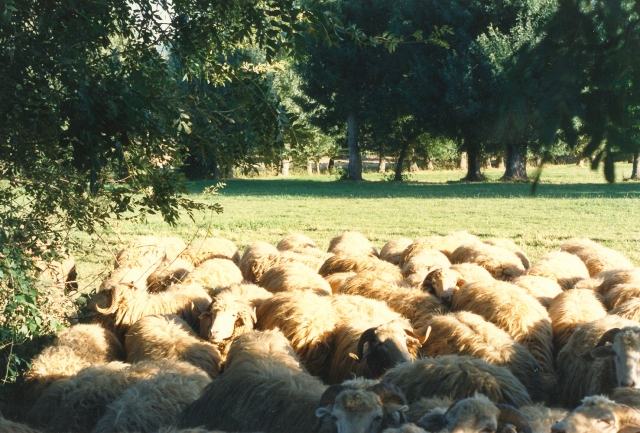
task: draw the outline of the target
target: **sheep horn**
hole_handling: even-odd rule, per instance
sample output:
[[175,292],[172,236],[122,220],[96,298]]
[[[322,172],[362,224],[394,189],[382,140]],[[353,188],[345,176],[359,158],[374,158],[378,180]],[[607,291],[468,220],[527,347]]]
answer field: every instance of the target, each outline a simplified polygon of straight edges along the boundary
[[496,404],[500,412],[498,419],[498,432],[507,424],[513,425],[518,433],[532,433],[532,430],[530,426],[519,411],[514,407],[510,405],[504,404]]
[[410,330],[405,329],[405,333],[411,337],[416,339],[419,343],[421,345],[425,343],[429,336],[431,331],[431,326],[428,326],[424,335],[423,336],[419,336],[419,335]]
[[111,295],[111,302],[110,306],[106,308],[102,308],[96,304],[95,308],[98,313],[105,315],[114,314],[118,308],[118,303],[121,297],[120,290],[117,290],[117,288],[110,289]]
[[620,425],[619,430],[621,430],[625,427],[636,426],[640,426],[640,413],[637,409],[624,405],[620,405],[620,408],[614,409],[619,419],[619,423]]
[[364,362],[367,356],[368,356],[372,353],[372,349],[370,347],[365,354],[364,352],[364,347],[365,343],[370,342],[376,342],[378,338],[377,337],[376,332],[377,328],[370,328],[365,331],[362,334],[359,341],[356,355],[357,355],[360,363]]
[[330,386],[325,390],[320,399],[318,407],[325,407],[334,404],[336,397],[346,388],[342,385],[338,384],[335,384]]

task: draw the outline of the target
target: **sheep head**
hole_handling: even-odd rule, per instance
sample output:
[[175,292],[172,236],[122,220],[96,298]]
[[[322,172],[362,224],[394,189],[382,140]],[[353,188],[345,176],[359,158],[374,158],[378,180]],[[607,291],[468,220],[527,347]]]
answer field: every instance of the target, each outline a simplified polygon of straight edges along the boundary
[[588,359],[613,357],[615,365],[617,380],[617,386],[621,387],[636,388],[640,388],[640,360],[640,328],[636,327],[627,327],[623,328],[614,328],[607,331],[601,338],[594,349],[581,357]]
[[238,300],[218,299],[214,299],[208,309],[200,315],[200,337],[213,343],[221,343],[230,338],[252,330],[256,321],[255,308],[251,307],[248,303]]
[[446,268],[436,268],[428,273],[423,283],[423,289],[437,296],[445,305],[450,306],[452,301],[453,294],[466,283],[466,282],[456,270]]
[[434,410],[426,414],[416,424],[429,431],[437,432],[443,430],[453,433],[531,433],[531,429],[518,410],[510,405],[495,404],[483,395],[477,394],[473,397],[459,400],[453,403],[445,412]]
[[331,385],[322,395],[316,414],[319,420],[317,431],[331,431],[337,429],[341,433],[377,433],[386,428],[398,426],[406,422],[404,413],[408,408],[406,399],[402,391],[394,385],[386,383],[379,383],[375,381],[361,378],[347,381],[339,385]]
[[590,396],[584,398],[581,405],[568,414],[562,421],[558,422],[552,426],[552,433],[631,433],[640,431],[640,412],[633,408],[615,402],[603,396]]

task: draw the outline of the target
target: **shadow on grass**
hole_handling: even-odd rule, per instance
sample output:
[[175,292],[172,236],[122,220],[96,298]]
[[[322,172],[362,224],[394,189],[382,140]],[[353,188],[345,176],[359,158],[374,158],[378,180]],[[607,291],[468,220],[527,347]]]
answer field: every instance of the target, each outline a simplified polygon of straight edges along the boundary
[[[337,198],[396,198],[400,197],[413,198],[509,198],[513,197],[566,198],[640,198],[640,184],[627,182],[611,184],[594,184],[582,183],[560,184],[539,184],[536,195],[532,197],[532,184],[519,182],[514,183],[494,181],[474,183],[462,182],[437,183],[419,182],[370,182],[328,181],[274,178],[254,180],[250,179],[237,179],[225,181],[226,185],[219,193],[228,197],[251,196],[289,196]],[[199,181],[188,184],[191,193],[200,194],[205,187],[218,183],[213,181]]]

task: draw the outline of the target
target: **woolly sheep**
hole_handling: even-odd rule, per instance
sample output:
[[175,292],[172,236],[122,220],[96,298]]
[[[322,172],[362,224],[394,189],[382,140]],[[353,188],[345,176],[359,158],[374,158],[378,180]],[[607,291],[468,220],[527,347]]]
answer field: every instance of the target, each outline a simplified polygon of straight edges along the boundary
[[113,333],[96,324],[78,324],[59,332],[53,344],[47,347],[31,361],[31,369],[25,373],[25,394],[28,400],[36,398],[52,383],[63,378],[71,377],[84,368],[92,365],[103,364],[113,361],[124,360],[125,355],[122,345]]
[[286,236],[277,244],[276,248],[280,251],[292,251],[297,252],[304,251],[308,249],[318,249],[317,245],[308,237],[304,235],[300,234],[291,234]]
[[130,432],[149,433],[156,433],[160,428],[172,426],[178,423],[182,410],[190,403],[196,400],[211,380],[204,374],[195,371],[189,374],[160,373],[145,380],[140,380],[129,387],[115,400],[109,403],[104,414],[93,428],[92,433]]
[[633,407],[640,410],[640,389],[624,387],[617,387],[610,393],[609,398],[618,403]]
[[601,296],[590,290],[575,288],[564,292],[557,296],[552,302],[549,308],[549,316],[552,322],[552,326],[554,345],[558,350],[564,346],[576,328],[580,325],[604,317],[607,313],[603,305]]
[[389,370],[382,376],[381,380],[398,386],[405,394],[409,404],[423,397],[430,397],[439,395],[446,396],[456,399],[471,397],[477,392],[485,395],[495,403],[505,403],[518,407],[532,404],[530,397],[523,386],[506,367],[492,365],[483,360],[474,357],[453,355],[446,355],[435,358],[418,359],[410,363],[402,363]]
[[371,256],[377,258],[379,254],[377,250],[365,236],[356,232],[346,232],[331,239],[328,249],[328,252],[337,255]]
[[490,282],[494,280],[490,273],[482,267],[474,263],[463,263],[453,265],[447,268],[437,268],[429,272],[425,278],[422,285],[422,289],[433,294],[442,301],[445,305],[450,306],[453,295],[456,291],[467,283],[474,282],[485,281]]
[[124,344],[127,362],[134,363],[146,360],[172,359],[187,362],[200,368],[213,378],[217,377],[219,372],[221,359],[220,354],[215,346],[198,338],[195,333],[184,320],[175,315],[151,315],[142,318],[130,327],[126,334]]
[[[199,398],[183,411],[180,427],[203,426],[210,429],[217,428],[230,430],[253,431],[260,430],[270,433],[295,433],[313,431],[339,431],[343,433],[352,433],[364,431],[378,431],[382,427],[391,427],[400,424],[403,420],[407,402],[401,392],[392,386],[369,380],[358,379],[327,387],[318,379],[303,371],[292,369],[278,359],[267,355],[272,351],[268,341],[246,348],[252,352],[240,360],[234,361],[218,380],[211,383]],[[230,351],[230,360],[235,359],[231,355],[236,352],[233,346]]]
[[172,259],[165,258],[160,264],[147,278],[147,291],[152,292],[162,291],[172,284],[181,283],[194,268],[191,263],[181,258]]
[[557,358],[558,377],[560,388],[559,401],[567,407],[575,407],[583,397],[595,394],[606,394],[612,391],[617,386],[640,388],[640,366],[637,361],[637,354],[640,349],[640,328],[636,322],[612,315],[607,316],[579,326],[570,337],[566,344],[559,352]]
[[352,295],[338,294],[329,298],[333,309],[338,319],[344,321],[354,320],[357,321],[376,320],[378,324],[386,323],[394,320],[404,318],[400,314],[390,309],[388,305],[382,301],[371,299],[358,295]]
[[356,275],[356,273],[352,271],[347,272],[340,272],[331,274],[323,277],[329,284],[332,290],[333,295],[334,294],[338,293],[340,289],[347,279],[351,277]]
[[394,428],[388,428],[382,431],[382,433],[427,433],[425,430],[412,423],[410,424],[406,424],[400,427]]
[[111,292],[111,301],[109,306],[105,308],[96,306],[96,311],[102,315],[97,319],[105,323],[111,323],[116,334],[119,338],[123,338],[129,327],[142,317],[155,314],[178,314],[192,326],[197,326],[199,316],[210,304],[212,299],[202,287],[196,284],[177,284],[169,287],[166,291],[152,294],[135,290],[124,285],[117,286]]
[[462,287],[453,297],[451,311],[467,310],[477,314],[506,332],[515,340],[527,348],[538,362],[543,376],[545,389],[550,393],[555,389],[556,381],[553,366],[553,337],[550,317],[545,308],[518,287],[506,282],[496,281],[490,283],[482,282],[470,283]]
[[561,251],[554,251],[543,256],[527,270],[527,275],[542,276],[556,280],[561,287],[565,290],[571,289],[579,280],[590,278],[589,272],[586,266],[577,256]]
[[129,285],[139,291],[147,291],[147,282],[149,278],[153,273],[159,263],[156,266],[144,268],[131,267],[127,266],[121,266],[111,271],[107,277],[101,283],[98,292],[105,292],[111,290],[115,287],[124,284]]
[[608,309],[611,310],[624,303],[632,299],[640,298],[640,285],[634,284],[619,284],[609,290],[606,295],[605,300],[605,304]]
[[339,273],[352,271],[358,273],[366,271],[374,272],[380,275],[384,275],[387,280],[400,280],[402,276],[400,269],[396,266],[376,258],[367,256],[345,256],[335,255],[326,260],[318,272],[322,277],[335,273]]
[[326,296],[319,296],[309,291],[301,291],[297,292],[282,292],[263,302],[256,311],[258,329],[270,329],[279,328],[290,342],[296,353],[309,372],[314,375],[321,375],[326,369],[333,344],[333,332],[336,320],[330,297]]
[[496,405],[485,396],[480,394],[476,394],[472,397],[461,399],[451,404],[443,414],[438,410],[427,414],[415,423],[431,432],[446,431],[450,432],[489,433],[508,431],[513,431],[517,433],[531,433],[531,428],[520,412],[512,406],[501,404]]
[[620,253],[595,242],[589,239],[571,238],[563,243],[560,247],[560,251],[564,251],[577,256],[584,262],[589,272],[592,277],[601,272],[616,269],[633,269],[634,265],[626,257]]
[[404,287],[400,284],[378,280],[376,274],[370,273],[362,273],[364,274],[354,276],[346,281],[340,290],[341,293],[353,295],[360,295],[364,297],[386,302],[390,309],[400,314],[410,320],[414,329],[426,329],[425,323],[433,314],[441,314],[446,311],[446,307],[434,296],[428,293],[422,291]]
[[414,256],[420,254],[421,251],[428,249],[438,250],[450,259],[453,251],[463,244],[471,244],[481,241],[474,235],[472,235],[465,231],[459,231],[443,236],[432,236],[418,239],[406,248],[400,260],[399,265],[401,267]]
[[418,280],[423,280],[432,269],[437,268],[446,268],[451,266],[451,264],[446,256],[442,253],[436,250],[422,250],[419,254],[412,256],[409,260],[405,262],[402,268],[402,275],[406,278],[414,274],[417,274]]
[[230,346],[225,364],[225,370],[227,371],[237,365],[244,363],[256,363],[256,358],[260,358],[267,362],[272,360],[284,365],[290,369],[302,372],[308,372],[293,349],[289,341],[279,329],[272,329],[270,330],[260,331],[254,330],[237,337]]
[[278,264],[281,260],[280,253],[275,247],[265,242],[256,242],[248,247],[244,252],[240,261],[239,267],[245,280],[252,283],[257,283],[265,272],[272,267]]
[[619,316],[636,322],[640,322],[640,299],[634,298],[620,304],[613,309],[609,311],[610,314]]
[[551,429],[551,433],[601,433],[605,432],[609,433],[632,431],[636,431],[640,425],[640,413],[635,409],[615,402],[604,396],[598,395],[583,398],[581,405],[572,410],[563,420],[553,425]]
[[104,414],[108,404],[116,400],[128,387],[141,380],[146,380],[161,375],[199,375],[201,380],[210,381],[209,377],[201,370],[187,363],[163,360],[159,361],[146,361],[131,365],[119,362],[112,362],[107,364],[88,367],[82,370],[75,376],[58,381],[46,390],[28,413],[26,419],[30,425],[53,432],[70,432],[79,433],[90,432],[95,425]]
[[523,417],[531,427],[533,433],[550,433],[552,425],[565,418],[568,413],[566,409],[554,407],[547,407],[541,404],[538,404],[530,406],[523,406],[519,408],[519,410]]
[[192,271],[187,275],[183,281],[184,285],[197,284],[210,289],[223,288],[231,286],[233,284],[238,284],[243,281],[243,277],[242,273],[236,264],[230,260],[221,258],[216,258],[203,261]]
[[519,257],[525,269],[529,269],[530,265],[530,262],[525,252],[512,241],[512,240],[504,238],[491,238],[483,241],[483,243],[505,249],[514,253]]
[[446,315],[434,316],[426,323],[431,327],[430,337],[427,344],[423,345],[420,351],[424,356],[430,357],[453,354],[471,356],[482,359],[493,365],[504,366],[523,384],[533,401],[537,402],[546,400],[547,395],[543,387],[543,379],[539,370],[539,366],[535,359],[527,349],[512,339],[508,334],[480,316],[470,312],[460,311],[460,312]]
[[192,263],[194,267],[198,267],[204,261],[212,259],[226,259],[231,261],[237,265],[240,263],[240,254],[236,245],[230,240],[222,238],[206,238],[206,239],[194,241],[189,245],[180,253],[180,257]]
[[0,433],[41,433],[41,431],[20,423],[12,421],[5,419],[0,413]]
[[511,280],[523,274],[525,269],[520,258],[514,253],[508,250],[498,247],[478,242],[462,245],[452,252],[450,259],[452,264],[467,263],[475,263],[486,269],[494,278],[502,280]]
[[380,251],[380,259],[391,263],[395,265],[398,265],[403,252],[407,247],[413,243],[412,239],[404,238],[397,238],[389,241],[384,245]]
[[274,293],[288,291],[310,290],[320,295],[332,295],[331,285],[317,273],[310,268],[302,264],[293,264],[289,263],[272,267],[262,277],[259,284],[268,291]]
[[185,243],[181,239],[174,237],[161,238],[152,236],[142,236],[136,238],[131,244],[120,251],[116,256],[114,263],[114,269],[123,266],[144,269],[154,268],[161,263],[164,258],[175,259],[186,247]]
[[414,241],[405,248],[401,254],[397,264],[401,268],[413,257],[417,255],[424,250],[438,250],[442,242],[442,236],[431,236],[427,237],[419,238]]
[[511,283],[523,288],[527,293],[537,299],[544,307],[548,309],[553,299],[564,291],[554,279],[539,276],[527,275],[523,275],[511,281]]
[[59,252],[59,260],[43,261],[45,260],[37,260],[35,266],[39,272],[38,279],[47,287],[53,286],[61,290],[70,289],[77,289],[77,271],[75,261],[72,255],[66,251]]
[[611,290],[621,285],[633,285],[640,286],[640,268],[635,268],[630,270],[617,270],[605,271],[596,275],[593,279],[599,283],[595,289],[598,293],[605,297],[606,297]]

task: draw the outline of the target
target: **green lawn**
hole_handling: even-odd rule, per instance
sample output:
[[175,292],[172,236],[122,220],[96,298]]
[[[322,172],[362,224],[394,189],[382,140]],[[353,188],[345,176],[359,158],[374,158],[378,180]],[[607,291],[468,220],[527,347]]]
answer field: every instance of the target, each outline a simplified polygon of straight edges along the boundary
[[[620,164],[617,168],[618,183],[611,185],[605,183],[601,173],[574,166],[554,166],[545,169],[536,196],[531,196],[531,183],[504,183],[497,180],[502,174],[502,170],[493,169],[486,172],[490,180],[483,183],[462,183],[458,181],[464,174],[459,171],[426,172],[413,175],[404,183],[386,182],[377,174],[367,174],[365,182],[335,181],[334,176],[324,175],[277,178],[273,177],[229,180],[217,196],[205,199],[218,201],[226,209],[222,215],[198,215],[195,222],[185,218],[174,227],[164,224],[158,217],[145,224],[114,223],[114,233],[105,233],[92,250],[75,252],[82,288],[87,289],[96,287],[101,277],[96,275],[108,268],[121,243],[138,234],[151,234],[182,237],[186,241],[206,233],[231,239],[241,248],[259,240],[275,244],[285,235],[298,232],[308,235],[322,248],[326,249],[331,237],[348,230],[361,232],[380,248],[390,238],[401,236],[412,238],[461,230],[466,230],[481,237],[506,237],[512,239],[523,248],[533,261],[555,248],[565,239],[576,236],[588,237],[624,253],[635,263],[640,265],[640,228],[635,212],[640,204],[640,182],[621,182],[622,176],[629,177],[631,170],[630,164]],[[194,199],[201,199],[201,190],[215,182],[194,182],[188,186]]]

